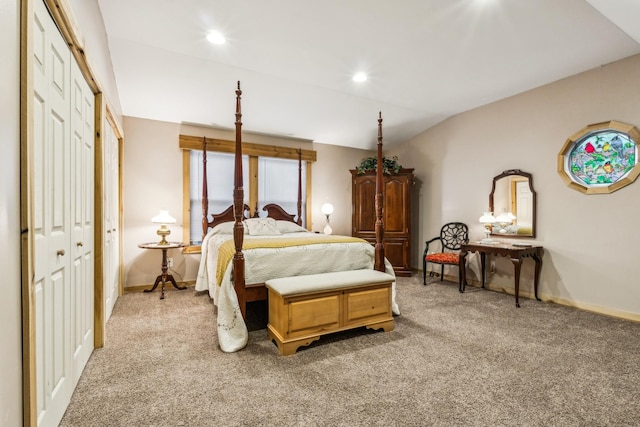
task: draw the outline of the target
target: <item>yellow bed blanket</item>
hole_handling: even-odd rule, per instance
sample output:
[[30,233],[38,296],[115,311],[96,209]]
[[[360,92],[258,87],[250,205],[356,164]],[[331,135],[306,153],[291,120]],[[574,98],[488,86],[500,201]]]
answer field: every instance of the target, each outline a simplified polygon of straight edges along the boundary
[[[242,247],[244,252],[244,250],[260,248],[281,248],[316,244],[337,243],[366,242],[364,239],[347,236],[316,234],[308,237],[298,238],[247,238],[245,236]],[[230,239],[221,244],[218,250],[218,260],[216,268],[216,282],[220,287],[224,275],[229,263],[235,254],[235,245],[233,239]]]

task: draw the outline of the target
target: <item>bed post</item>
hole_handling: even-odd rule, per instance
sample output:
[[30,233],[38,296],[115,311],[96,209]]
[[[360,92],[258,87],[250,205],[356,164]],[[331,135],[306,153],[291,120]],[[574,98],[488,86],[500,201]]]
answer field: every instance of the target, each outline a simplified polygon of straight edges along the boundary
[[202,237],[202,241],[206,235],[208,231],[208,198],[207,175],[207,158],[206,141],[206,137],[203,137],[203,171],[202,194],[202,230],[203,232]]
[[384,249],[382,241],[383,239],[384,229],[382,212],[383,208],[383,176],[382,139],[382,119],[381,112],[379,112],[378,125],[377,163],[376,174],[376,183],[375,206],[376,215],[375,230],[376,241],[375,246],[375,258],[374,269],[383,272],[385,271],[384,259]]
[[298,217],[297,221],[297,225],[302,226],[302,216],[301,218],[302,212],[302,164],[301,160],[302,156],[301,148],[299,148],[298,151],[299,162],[298,185],[298,189],[297,212]]
[[234,218],[235,220],[233,232],[234,237],[235,253],[233,259],[233,279],[235,292],[236,292],[242,316],[246,319],[245,286],[245,271],[244,256],[242,250],[244,235],[244,228],[242,223],[244,211],[244,199],[242,161],[241,116],[241,95],[240,82],[239,80],[236,92],[236,117],[235,124],[236,128],[235,155],[234,184],[233,200],[234,206]]

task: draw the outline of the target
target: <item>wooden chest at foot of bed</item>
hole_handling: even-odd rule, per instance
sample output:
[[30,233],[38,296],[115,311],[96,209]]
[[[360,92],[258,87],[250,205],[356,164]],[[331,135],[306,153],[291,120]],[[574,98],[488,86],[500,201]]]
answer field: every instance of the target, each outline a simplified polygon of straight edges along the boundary
[[355,270],[273,279],[266,281],[268,291],[269,309],[268,336],[270,340],[275,341],[281,354],[286,355],[294,354],[300,346],[308,345],[317,340],[323,335],[360,327],[390,331],[395,327],[391,309],[393,276],[374,270]]

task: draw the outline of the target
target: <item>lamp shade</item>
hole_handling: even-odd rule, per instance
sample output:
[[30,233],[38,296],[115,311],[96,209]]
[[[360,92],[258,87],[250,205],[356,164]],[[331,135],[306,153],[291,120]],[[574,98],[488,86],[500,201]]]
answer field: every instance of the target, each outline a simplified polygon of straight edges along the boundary
[[161,210],[159,211],[161,212],[150,220],[154,223],[163,224],[172,224],[176,222],[176,219],[169,215],[168,210]]
[[512,221],[512,216],[505,212],[501,214],[496,217],[496,222],[503,224],[504,223],[511,223]]
[[321,210],[322,214],[326,215],[330,215],[333,213],[334,209],[333,205],[329,203],[326,203],[322,205]]
[[479,218],[479,222],[483,224],[491,224],[496,222],[496,218],[494,217],[492,212],[483,212],[482,216]]

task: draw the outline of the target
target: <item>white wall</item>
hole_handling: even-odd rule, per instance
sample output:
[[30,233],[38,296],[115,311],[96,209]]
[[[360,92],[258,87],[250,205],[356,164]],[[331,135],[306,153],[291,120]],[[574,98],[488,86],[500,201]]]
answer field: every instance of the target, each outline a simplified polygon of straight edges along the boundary
[[[157,224],[151,223],[151,218],[157,215],[160,209],[167,209],[178,222],[168,226],[172,233],[167,239],[171,241],[182,241],[182,152],[178,147],[178,139],[180,132],[180,124],[124,117],[124,129],[126,140],[124,146],[122,186],[123,196],[123,229],[122,240],[125,286],[152,284],[160,271],[161,251],[138,249],[138,244],[160,240],[156,234]],[[167,255],[174,258],[174,269],[181,274],[195,267],[186,265],[191,259],[180,256],[180,251],[173,250]]]
[[20,98],[19,93],[20,83],[19,76],[20,16],[19,1],[1,1],[0,6],[0,50],[4,56],[0,64],[0,94],[0,144],[2,148],[0,159],[0,169],[2,173],[0,180],[0,240],[2,244],[2,256],[0,262],[3,280],[0,302],[0,365],[0,426],[22,426],[22,380],[21,369],[22,363],[21,324],[20,223],[19,176],[20,154],[19,115]]
[[[178,147],[179,134],[235,140],[235,132],[190,125],[184,125],[130,117],[124,117],[124,130],[126,137],[124,148],[123,177],[123,209],[124,213],[123,258],[126,287],[151,285],[160,271],[161,253],[138,248],[138,244],[156,240],[157,225],[151,223],[150,219],[162,208],[167,209],[177,220],[176,224],[169,226],[171,233],[169,240],[182,242],[182,152]],[[372,155],[369,151],[345,148],[290,139],[243,133],[243,141],[255,143],[317,150],[317,160],[312,167],[312,219],[311,230],[320,231],[325,227],[325,218],[319,210],[323,203],[330,202],[336,207],[330,221],[335,234],[351,235],[351,175],[348,170],[355,168],[362,158]],[[175,280],[195,281],[200,258],[199,254],[183,255],[180,250],[172,250],[168,255],[174,259],[174,271],[180,275]],[[232,188],[229,194],[230,203],[232,198]]]
[[101,12],[97,0],[67,0],[73,10],[73,14],[75,18],[75,22],[82,31],[84,44],[84,49],[89,59],[93,71],[98,72],[97,80],[101,88],[104,97],[116,119],[117,123],[122,127],[122,112],[114,73],[110,55],[107,37],[102,18]]
[[[534,189],[537,193],[537,237],[532,241],[545,246],[540,292],[546,298],[616,315],[640,319],[640,268],[637,245],[640,235],[638,220],[640,216],[640,180],[609,195],[585,195],[566,186],[557,172],[557,156],[567,138],[588,124],[613,120],[640,126],[640,56],[634,56],[450,118],[394,150],[406,167],[414,167],[419,185],[419,217],[414,241],[423,243],[421,247],[414,247],[413,267],[421,266],[421,256],[425,240],[438,234],[441,224],[458,219],[470,225],[471,239],[480,240],[483,231],[477,219],[487,207],[493,177],[508,169],[519,169],[533,174]],[[512,263],[503,258],[498,260],[498,274],[491,277],[492,286],[513,291]],[[531,290],[532,263],[525,262],[521,279],[521,293]]]
[[[363,158],[375,155],[373,151],[344,149],[344,147],[322,144],[315,144],[314,148],[317,152],[317,162],[314,166],[313,173],[313,230],[322,231],[326,223],[326,217],[319,211],[323,203],[331,203],[334,207],[334,212],[329,219],[334,234],[345,235],[352,235],[352,182],[350,169],[355,169]],[[372,129],[376,129],[377,122],[372,121]]]

